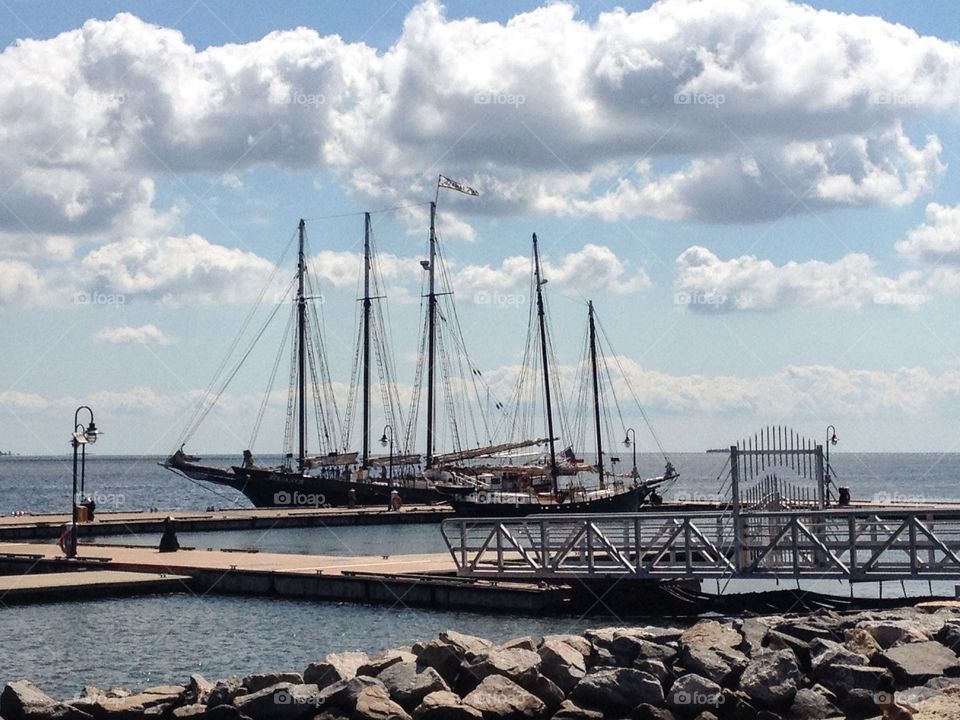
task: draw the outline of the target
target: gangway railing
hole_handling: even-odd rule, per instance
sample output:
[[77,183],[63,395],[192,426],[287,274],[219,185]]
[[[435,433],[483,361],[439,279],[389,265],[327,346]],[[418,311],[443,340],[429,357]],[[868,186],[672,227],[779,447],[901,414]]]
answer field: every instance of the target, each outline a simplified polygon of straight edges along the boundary
[[630,576],[637,579],[724,578],[839,578],[855,582],[918,579],[960,579],[960,511],[954,509],[875,510],[871,509],[832,509],[811,511],[745,512],[731,519],[730,513],[712,512],[670,513],[650,512],[616,515],[557,515],[502,519],[451,518],[442,522],[443,536],[461,577],[564,580],[579,577],[601,578]]

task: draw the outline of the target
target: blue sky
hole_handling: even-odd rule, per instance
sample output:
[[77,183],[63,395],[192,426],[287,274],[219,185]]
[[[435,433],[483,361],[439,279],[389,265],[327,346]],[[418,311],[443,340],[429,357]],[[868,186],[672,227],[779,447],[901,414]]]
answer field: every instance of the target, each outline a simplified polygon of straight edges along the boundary
[[[0,213],[0,313],[10,343],[0,360],[3,438],[19,453],[58,453],[66,441],[64,426],[77,403],[94,403],[111,453],[169,452],[300,217],[306,217],[320,285],[334,383],[347,384],[354,336],[355,278],[363,211],[427,201],[440,171],[479,187],[481,199],[442,194],[440,225],[472,361],[505,393],[523,348],[526,302],[483,303],[478,297],[526,298],[526,270],[504,259],[528,256],[531,231],[542,238],[561,365],[576,362],[587,298],[593,299],[618,352],[630,361],[631,380],[666,446],[679,451],[722,445],[768,423],[789,424],[814,437],[834,422],[849,450],[956,450],[960,355],[955,319],[960,308],[960,46],[960,18],[950,2],[821,2],[807,6],[773,0],[758,5],[670,0],[661,3],[591,4],[574,9],[530,3],[282,3],[278,6],[207,1],[0,4],[0,91],[5,127]],[[375,215],[376,240],[391,269],[387,284],[400,383],[411,382],[419,322],[417,265],[426,245],[424,217],[398,212]],[[276,351],[267,341],[231,387],[222,409],[190,440],[193,451],[238,453],[244,448]],[[276,450],[283,402],[273,403],[255,449]]]

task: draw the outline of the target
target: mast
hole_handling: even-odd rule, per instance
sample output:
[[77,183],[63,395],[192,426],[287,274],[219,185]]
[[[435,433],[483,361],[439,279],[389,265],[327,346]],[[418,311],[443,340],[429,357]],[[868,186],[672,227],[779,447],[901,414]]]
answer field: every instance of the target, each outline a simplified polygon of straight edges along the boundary
[[597,361],[596,334],[593,303],[589,300],[588,304],[590,352],[594,403],[594,417],[596,436],[597,466],[599,478],[599,485],[602,490],[604,486],[604,474],[600,406],[599,383]]
[[364,281],[363,318],[362,401],[362,458],[361,467],[368,468],[370,451],[369,447],[370,433],[370,332],[371,310],[370,285],[371,263],[371,248],[370,244],[371,226],[371,216],[369,212],[364,212]]
[[435,230],[436,202],[430,202],[429,266],[428,313],[428,350],[427,373],[427,413],[425,466],[429,469],[433,464],[434,427],[434,418],[435,400],[434,396],[436,313],[435,275],[436,255],[436,234]]
[[298,348],[297,357],[298,405],[298,467],[302,472],[305,468],[307,451],[306,404],[306,301],[304,293],[304,284],[306,268],[305,257],[305,221],[300,218],[299,225],[298,284],[297,297],[297,344]]
[[547,343],[545,323],[545,315],[542,291],[542,286],[546,281],[541,280],[541,274],[537,235],[533,233],[534,266],[538,316],[544,381],[545,401],[550,457],[550,473],[552,484],[552,489],[555,494],[558,490],[557,482],[558,470],[556,459],[549,372]]

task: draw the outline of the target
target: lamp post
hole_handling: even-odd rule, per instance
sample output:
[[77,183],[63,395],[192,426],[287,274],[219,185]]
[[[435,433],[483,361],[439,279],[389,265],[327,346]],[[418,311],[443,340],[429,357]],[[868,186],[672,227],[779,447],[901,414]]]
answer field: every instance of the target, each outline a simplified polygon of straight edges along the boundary
[[[636,434],[634,428],[628,428],[623,442],[625,447],[632,448],[632,476],[635,482],[639,476],[637,465],[636,448]],[[631,439],[631,434],[632,436],[632,442]]]
[[831,483],[831,478],[830,474],[831,470],[830,461],[830,446],[838,444],[838,439],[835,428],[831,423],[826,430],[825,448],[826,456],[826,463],[824,483],[825,484],[824,493],[824,501],[825,505],[829,505],[829,487]]
[[383,434],[380,439],[381,446],[387,446],[389,443],[389,458],[388,489],[392,489],[393,469],[393,439],[394,439],[392,426],[388,424],[384,427]]
[[[84,405],[76,408],[74,422],[74,429],[71,441],[73,449],[73,481],[71,501],[72,520],[71,533],[68,546],[66,550],[68,557],[77,557],[77,489],[78,451],[82,446],[81,469],[81,477],[85,479],[85,445],[95,443],[100,433],[95,423],[92,409],[88,406]],[[82,409],[89,413],[90,419],[86,426],[79,422],[79,415]]]

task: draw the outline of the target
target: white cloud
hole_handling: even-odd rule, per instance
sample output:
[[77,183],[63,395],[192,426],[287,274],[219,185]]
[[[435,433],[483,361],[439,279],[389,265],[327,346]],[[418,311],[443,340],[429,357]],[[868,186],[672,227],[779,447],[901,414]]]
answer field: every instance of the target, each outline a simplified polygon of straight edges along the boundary
[[25,304],[43,302],[47,299],[47,284],[39,271],[34,267],[26,262],[14,260],[0,260],[0,306],[14,304]]
[[274,268],[272,263],[250,252],[214,244],[195,234],[181,237],[166,237],[158,240],[133,239],[111,243],[89,253],[81,262],[77,284],[88,292],[106,293],[122,296],[127,299],[139,297],[175,304],[187,302],[242,302],[254,297],[263,287]]
[[937,265],[960,266],[960,206],[948,207],[931,202],[926,208],[927,222],[911,230],[905,239],[896,243],[896,250],[904,257],[915,262]]
[[[503,23],[446,18],[440,4],[427,0],[410,11],[399,39],[385,52],[303,28],[269,34],[257,42],[194,49],[177,30],[150,25],[126,13],[108,21],[94,20],[51,39],[19,42],[0,53],[0,176],[14,179],[0,207],[0,232],[96,237],[152,215],[155,179],[175,173],[211,172],[231,187],[245,169],[261,164],[327,170],[361,198],[395,199],[430,196],[438,169],[481,188],[481,198],[445,197],[446,211],[592,213],[611,218],[647,215],[726,221],[762,220],[787,213],[847,206],[902,205],[929,191],[943,171],[938,138],[909,138],[904,123],[928,111],[956,111],[960,97],[960,47],[876,18],[824,11],[784,0],[739,0],[707,4],[693,0],[663,0],[642,11],[611,10],[586,23],[571,4],[555,3],[518,15]],[[447,233],[471,238],[473,229],[453,215]]]
[[153,324],[139,326],[105,327],[95,333],[94,341],[116,344],[139,344],[146,345],[152,344],[165,345],[174,341]]
[[0,407],[17,413],[39,411],[43,411],[47,409],[49,404],[46,398],[34,393],[7,390],[0,393]]
[[906,272],[894,278],[878,274],[873,260],[865,254],[851,253],[834,262],[812,261],[801,262],[791,261],[781,265],[749,255],[723,260],[706,248],[693,246],[677,257],[678,275],[674,286],[676,303],[699,312],[770,311],[793,307],[827,307],[859,310],[872,305],[897,306],[917,309],[929,299],[919,272]]

